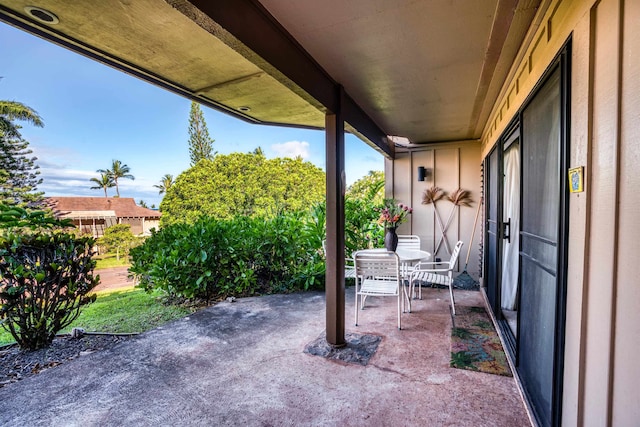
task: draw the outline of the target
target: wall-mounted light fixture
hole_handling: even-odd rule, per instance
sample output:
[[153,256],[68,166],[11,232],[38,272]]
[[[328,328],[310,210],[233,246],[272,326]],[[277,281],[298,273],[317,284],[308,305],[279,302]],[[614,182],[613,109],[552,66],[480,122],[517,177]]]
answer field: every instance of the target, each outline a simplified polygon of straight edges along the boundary
[[417,170],[418,177],[418,181],[425,181],[425,179],[428,175],[429,171],[430,170],[422,166],[419,166]]

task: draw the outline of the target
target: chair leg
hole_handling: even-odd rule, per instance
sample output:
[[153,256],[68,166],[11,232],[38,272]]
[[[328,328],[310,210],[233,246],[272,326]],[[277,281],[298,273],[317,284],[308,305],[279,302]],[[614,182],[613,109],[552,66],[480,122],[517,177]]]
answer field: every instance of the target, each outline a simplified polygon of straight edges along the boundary
[[402,296],[399,291],[398,296],[398,303],[397,301],[398,307],[398,314],[397,312],[398,320],[398,329],[401,330],[401,308],[402,300],[403,296]]
[[[357,290],[356,288],[355,301],[355,326],[358,326],[358,313],[359,309],[358,304],[358,295]],[[356,286],[357,288],[357,283]]]
[[450,280],[449,283],[449,288],[451,303],[452,311],[452,313],[455,317],[456,312],[455,311],[455,304],[453,291],[453,287],[452,280]]
[[407,288],[405,288],[403,284],[403,301],[406,305],[408,308],[408,312],[411,313],[411,294],[412,292],[411,285],[409,282],[408,288],[408,292],[407,293]]

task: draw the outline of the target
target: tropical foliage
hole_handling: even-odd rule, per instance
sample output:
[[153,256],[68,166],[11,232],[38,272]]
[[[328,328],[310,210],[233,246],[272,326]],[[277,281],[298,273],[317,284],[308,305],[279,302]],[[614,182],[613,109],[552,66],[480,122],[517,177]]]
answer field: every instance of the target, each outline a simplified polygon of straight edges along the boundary
[[56,333],[68,325],[78,316],[81,307],[95,300],[95,295],[88,294],[97,284],[100,278],[92,276],[95,262],[92,258],[94,241],[91,237],[78,237],[71,233],[64,232],[63,228],[70,226],[68,221],[58,221],[43,211],[30,212],[20,208],[0,205],[0,299],[0,318],[3,328],[9,331],[21,348],[33,350],[48,346],[53,340]]
[[192,224],[176,223],[153,232],[143,245],[131,250],[132,262],[130,270],[138,279],[140,286],[148,290],[159,289],[176,298],[194,298],[217,299],[226,297],[278,292],[284,292],[323,287],[324,281],[324,262],[320,249],[321,238],[317,234],[317,228],[308,216],[297,213],[288,213],[268,218],[239,216],[228,220],[221,220],[205,217]]
[[104,235],[97,240],[97,244],[107,252],[116,252],[116,260],[119,261],[121,256],[128,257],[130,249],[136,246],[140,243],[140,239],[132,233],[130,224],[116,224],[105,229]]
[[[120,197],[118,180],[121,178],[134,180],[136,178],[130,173],[130,169],[128,165],[124,164],[119,160],[113,160],[112,165],[110,169],[98,169],[97,172],[101,174],[110,178],[115,186],[116,190],[117,197]],[[105,189],[105,195],[106,193],[106,187]]]
[[[131,250],[132,264],[130,271],[136,275],[141,287],[150,290],[162,290],[174,299],[189,298],[219,299],[229,296],[240,296],[276,292],[284,292],[323,287],[325,266],[322,242],[325,238],[326,209],[324,202],[312,204],[306,211],[283,213],[267,216],[246,216],[240,212],[227,220],[204,216],[192,223],[172,223],[153,233],[142,245]],[[345,201],[345,242],[347,254],[366,247],[381,247],[384,233],[376,223],[379,207],[369,201],[348,197]]]
[[260,151],[250,153],[234,153],[227,155],[218,155],[212,160],[203,160],[178,176],[175,183],[169,188],[160,205],[162,226],[181,222],[194,223],[200,218],[207,216],[220,220],[234,218],[239,216],[262,217],[272,217],[280,212],[291,212],[308,209],[312,204],[323,201],[325,197],[325,176],[323,171],[314,165],[299,158],[294,159],[282,158],[267,159]]
[[97,185],[91,187],[91,189],[104,189],[105,198],[108,197],[107,189],[115,186],[115,182],[111,176],[105,172],[106,173],[101,173],[100,178],[96,178],[94,177],[89,180]]
[[382,229],[377,225],[375,221],[379,213],[376,209],[380,207],[369,202],[359,199],[345,198],[345,251],[348,256],[358,249],[381,247],[383,243],[384,235]]
[[199,104],[192,101],[191,106],[189,120],[189,149],[191,162],[191,166],[195,166],[199,161],[205,159],[212,160],[216,153],[214,152],[212,147],[214,140],[210,137],[206,123]]
[[159,184],[153,186],[157,188],[158,188],[159,192],[160,195],[165,194],[174,183],[174,178],[172,174],[165,174],[161,179]]
[[16,120],[30,123],[35,126],[41,127],[45,126],[41,118],[36,111],[21,103],[13,101],[0,100],[0,134],[12,138],[20,138],[21,136],[20,131],[19,133],[20,126],[14,123]]
[[379,205],[383,203],[384,195],[384,187],[385,185],[384,172],[380,171],[369,171],[369,173],[352,184],[346,191],[346,197],[351,199],[358,200],[367,201],[375,205]]

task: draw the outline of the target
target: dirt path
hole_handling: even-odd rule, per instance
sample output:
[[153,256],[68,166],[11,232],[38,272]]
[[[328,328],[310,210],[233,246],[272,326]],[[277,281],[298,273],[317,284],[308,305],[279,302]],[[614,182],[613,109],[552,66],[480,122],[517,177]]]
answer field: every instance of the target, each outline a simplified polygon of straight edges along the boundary
[[132,288],[135,284],[133,280],[128,277],[127,267],[114,267],[105,269],[95,270],[94,273],[100,276],[100,284],[94,288],[94,291],[117,290],[123,290],[128,288]]

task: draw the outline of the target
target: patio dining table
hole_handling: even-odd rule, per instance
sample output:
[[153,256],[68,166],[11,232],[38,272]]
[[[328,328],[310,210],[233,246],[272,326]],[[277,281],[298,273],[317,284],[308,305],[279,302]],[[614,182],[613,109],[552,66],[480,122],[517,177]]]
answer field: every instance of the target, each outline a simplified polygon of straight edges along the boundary
[[[395,251],[399,258],[401,265],[401,274],[406,278],[410,272],[411,267],[413,263],[421,261],[428,261],[431,257],[431,253],[426,251],[399,247]],[[365,251],[378,252],[384,252],[387,250],[384,248],[376,248],[374,249],[368,249]]]
[[[431,253],[426,251],[406,248],[402,247],[397,247],[395,253],[398,255],[400,263],[400,274],[403,280],[407,280],[409,279],[412,269],[413,264],[420,261],[428,261],[431,257]],[[404,292],[404,296],[408,307],[408,311],[411,312],[411,302],[412,296],[407,293],[405,288]],[[375,248],[373,249],[366,249],[365,252],[387,252],[386,248]]]

